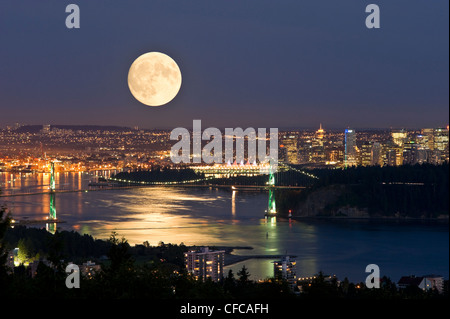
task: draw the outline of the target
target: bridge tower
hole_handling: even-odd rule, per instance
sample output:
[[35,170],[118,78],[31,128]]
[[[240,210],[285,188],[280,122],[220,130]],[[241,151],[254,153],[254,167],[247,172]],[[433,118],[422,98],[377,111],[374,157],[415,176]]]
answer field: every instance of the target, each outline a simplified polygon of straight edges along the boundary
[[50,185],[50,192],[52,193],[54,192],[56,188],[55,175],[55,169],[54,162],[51,162],[51,168]]
[[265,214],[266,220],[269,216],[271,218],[275,218],[277,213],[276,208],[276,203],[274,191],[275,191],[275,176],[272,167],[271,167],[269,175],[268,188],[269,186],[269,195],[268,208]]
[[[50,187],[49,185],[50,193],[50,203],[48,221],[53,221],[57,219],[56,215],[55,198],[56,183],[55,178],[55,171],[54,162],[51,162],[51,166]],[[56,224],[55,222],[51,223],[51,222],[46,224],[46,230],[54,234],[56,231]]]

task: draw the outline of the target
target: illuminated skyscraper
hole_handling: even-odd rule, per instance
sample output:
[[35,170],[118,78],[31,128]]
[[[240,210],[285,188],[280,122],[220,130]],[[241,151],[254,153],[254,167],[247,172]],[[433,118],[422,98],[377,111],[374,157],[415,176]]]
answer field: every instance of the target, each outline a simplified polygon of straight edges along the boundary
[[340,163],[340,164],[344,163],[344,147],[342,146],[338,146],[332,145],[334,146],[329,147],[326,152],[326,160],[331,164],[336,164]]
[[447,150],[448,150],[449,144],[449,132],[448,128],[438,128],[434,130],[434,148],[443,152]]
[[326,131],[322,128],[322,124],[320,124],[320,127],[316,132],[312,141],[311,156],[311,161],[317,163],[324,162],[326,161],[325,148],[325,144],[326,142],[325,137]]
[[313,160],[313,152],[312,141],[310,140],[304,140],[299,146],[299,163],[303,164],[312,162]]
[[434,129],[430,128],[422,130],[421,141],[421,145],[432,151],[433,152],[429,153],[428,162],[436,164],[442,163],[444,161],[448,161],[449,157],[449,131],[448,127],[446,128],[438,128]]
[[417,160],[416,161],[417,153],[417,143],[416,145],[415,141],[410,141],[406,143],[405,143],[403,147],[403,164],[409,164],[411,165],[416,164]]
[[289,163],[290,164],[299,164],[299,156],[298,139],[298,135],[293,133],[283,135],[281,139],[281,146],[282,144],[285,150],[285,161]]
[[372,142],[364,142],[361,146],[361,150],[359,158],[360,160],[359,162],[361,166],[371,166],[372,162]]
[[378,142],[374,142],[372,146],[371,153],[371,165],[374,166],[381,166],[383,165],[382,150],[382,145]]
[[356,166],[357,163],[356,134],[355,130],[351,129],[346,129],[345,132],[345,138],[344,143],[345,149],[344,162],[344,166],[347,167],[352,166]]
[[397,160],[397,153],[395,148],[388,148],[386,152],[386,155],[385,164],[389,166],[396,166]]
[[400,147],[403,147],[404,143],[406,142],[408,137],[408,133],[404,130],[398,130],[400,131],[395,131],[391,132],[392,139],[395,144]]
[[398,166],[403,165],[403,147],[401,147],[391,141],[390,141],[384,145],[384,149],[383,151],[385,156],[384,160],[384,164],[390,166]]
[[434,150],[434,129],[430,128],[425,128],[427,129],[422,129],[422,141],[426,148],[426,149],[433,150]]
[[320,124],[320,128],[316,131],[315,138],[315,139],[319,146],[323,147],[324,146],[325,138],[326,131],[322,128],[322,124]]

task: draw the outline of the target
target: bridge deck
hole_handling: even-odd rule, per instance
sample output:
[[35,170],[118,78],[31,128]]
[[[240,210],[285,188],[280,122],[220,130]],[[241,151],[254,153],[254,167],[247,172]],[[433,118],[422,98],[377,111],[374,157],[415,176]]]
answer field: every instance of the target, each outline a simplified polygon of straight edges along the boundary
[[[160,187],[167,187],[200,188],[219,188],[230,189],[238,191],[263,191],[271,189],[304,189],[307,187],[301,186],[268,186],[246,185],[191,185],[185,184],[175,185],[143,185],[131,186],[109,187],[94,187],[86,189],[62,190],[56,190],[52,193],[58,194],[65,193],[88,192],[97,191],[120,190],[139,188]],[[42,191],[38,192],[32,192],[14,193],[0,194],[0,197],[10,197],[23,196],[42,195],[51,194],[51,191]]]

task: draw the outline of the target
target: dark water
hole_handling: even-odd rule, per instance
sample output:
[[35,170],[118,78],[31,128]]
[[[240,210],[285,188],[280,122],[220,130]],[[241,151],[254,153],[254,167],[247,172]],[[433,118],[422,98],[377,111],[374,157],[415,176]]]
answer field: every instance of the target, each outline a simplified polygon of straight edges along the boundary
[[[448,224],[425,222],[409,222],[354,220],[319,220],[297,221],[279,220],[275,223],[265,222],[264,215],[268,198],[266,193],[234,192],[227,190],[155,187],[127,190],[56,194],[57,218],[66,222],[57,225],[57,229],[74,230],[90,234],[97,238],[107,238],[113,230],[128,239],[132,244],[148,241],[155,246],[158,242],[204,245],[239,246],[252,246],[253,250],[236,250],[236,254],[251,255],[280,255],[285,254],[297,256],[297,273],[298,277],[314,275],[321,270],[328,274],[335,274],[341,279],[347,277],[353,281],[363,281],[367,275],[364,270],[368,264],[378,264],[382,273],[397,281],[401,275],[439,274],[448,279],[449,267],[449,233]],[[42,219],[48,215],[50,199],[48,194],[31,196],[7,197],[0,198],[0,204],[6,203],[16,218]],[[39,175],[15,176],[0,172],[0,186],[6,193],[14,187],[18,193],[21,188],[48,183],[48,176]],[[245,264],[255,280],[273,275],[272,260],[252,259],[229,267],[236,271]],[[57,176],[58,187],[83,187],[94,177],[84,174],[62,174]]]

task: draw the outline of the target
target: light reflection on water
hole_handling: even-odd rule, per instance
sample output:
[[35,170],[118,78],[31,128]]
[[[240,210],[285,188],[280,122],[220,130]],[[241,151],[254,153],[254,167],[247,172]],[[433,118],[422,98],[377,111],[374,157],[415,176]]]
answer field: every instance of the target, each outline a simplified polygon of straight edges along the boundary
[[[154,187],[116,191],[105,191],[82,193],[65,193],[56,195],[56,210],[59,219],[67,223],[58,224],[57,230],[74,230],[100,238],[108,238],[112,231],[116,231],[131,243],[136,244],[147,241],[154,246],[160,242],[192,245],[251,246],[253,250],[236,250],[234,254],[247,255],[297,255],[297,276],[311,276],[321,270],[329,274],[336,274],[342,279],[346,276],[355,281],[363,281],[365,277],[365,266],[375,262],[381,267],[381,272],[397,280],[401,275],[435,273],[448,277],[448,253],[449,249],[448,225],[378,223],[366,221],[296,221],[278,220],[276,224],[266,223],[264,217],[267,201],[267,193],[235,192],[228,190]],[[48,216],[50,195],[36,195],[30,196],[0,198],[0,205],[5,201],[16,218],[42,219]],[[261,259],[251,259],[232,266],[235,274],[245,264],[255,279],[273,276],[273,260]],[[85,185],[91,177],[84,174],[59,174],[57,178],[57,184]],[[19,182],[27,187],[48,180],[44,173],[15,180],[13,187],[17,188]],[[15,177],[4,173],[0,177],[0,186],[6,188],[5,182]]]

